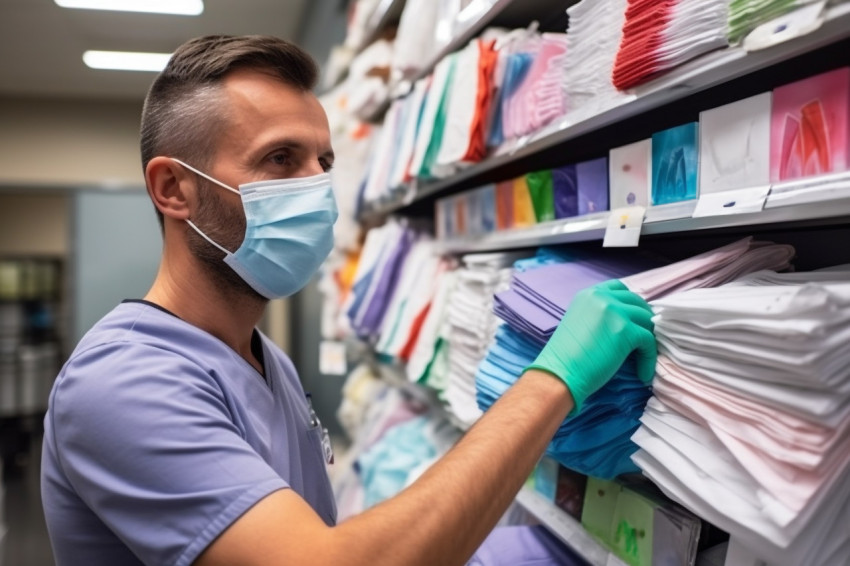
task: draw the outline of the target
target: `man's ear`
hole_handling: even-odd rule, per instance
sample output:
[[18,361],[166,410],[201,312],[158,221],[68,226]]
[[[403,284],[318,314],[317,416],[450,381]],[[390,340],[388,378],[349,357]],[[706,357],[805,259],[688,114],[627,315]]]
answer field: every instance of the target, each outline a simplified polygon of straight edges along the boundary
[[147,190],[154,204],[164,217],[179,220],[188,220],[190,213],[188,203],[190,199],[194,199],[194,194],[196,185],[191,178],[191,173],[171,158],[159,156],[149,160],[145,170],[145,177]]

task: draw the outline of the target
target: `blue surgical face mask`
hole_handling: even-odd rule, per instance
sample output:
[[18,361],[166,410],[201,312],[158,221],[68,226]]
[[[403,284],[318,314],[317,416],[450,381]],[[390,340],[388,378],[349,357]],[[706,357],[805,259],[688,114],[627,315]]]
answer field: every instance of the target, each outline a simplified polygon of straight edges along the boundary
[[302,289],[314,275],[333,247],[333,226],[339,216],[328,173],[308,177],[263,181],[239,185],[239,191],[176,159],[171,159],[208,180],[240,196],[246,216],[246,230],[243,242],[235,252],[231,252],[207,236],[191,220],[186,221],[195,231],[226,254],[224,261],[250,286],[259,294],[269,299],[286,297]]

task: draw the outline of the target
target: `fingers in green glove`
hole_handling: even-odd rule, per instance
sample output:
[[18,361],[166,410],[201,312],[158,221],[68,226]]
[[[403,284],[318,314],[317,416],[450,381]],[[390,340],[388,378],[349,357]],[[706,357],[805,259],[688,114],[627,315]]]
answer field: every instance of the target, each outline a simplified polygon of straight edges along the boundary
[[616,297],[620,301],[627,304],[641,307],[652,313],[652,310],[648,303],[641,297],[635,293],[627,289],[610,290],[611,295]]
[[634,326],[630,334],[629,338],[629,343],[635,355],[637,376],[642,383],[646,384],[651,383],[654,378],[657,358],[657,346],[654,334],[651,330],[641,327]]
[[629,291],[628,287],[618,279],[611,279],[598,284],[593,287],[606,290],[613,291]]

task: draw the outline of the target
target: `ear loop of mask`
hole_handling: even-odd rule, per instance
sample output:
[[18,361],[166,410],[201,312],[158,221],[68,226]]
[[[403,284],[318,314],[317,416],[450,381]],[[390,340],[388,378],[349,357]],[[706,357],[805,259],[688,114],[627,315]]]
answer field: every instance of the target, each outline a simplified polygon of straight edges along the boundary
[[185,167],[191,171],[208,180],[220,186],[221,187],[238,195],[241,195],[240,191],[231,187],[191,166],[176,158],[170,158],[174,161],[180,164]]
[[227,255],[231,255],[233,253],[223,247],[213,240],[203,232],[191,221],[187,219],[186,223],[191,227],[201,236],[210,243]]
[[[225,189],[235,193],[241,196],[241,193],[237,190],[219,181],[191,166],[176,158],[170,158],[174,161],[193,172]],[[233,253],[228,250],[213,240],[197,227],[192,221],[187,219],[186,223],[196,231],[201,236],[211,244],[227,255],[231,255]]]

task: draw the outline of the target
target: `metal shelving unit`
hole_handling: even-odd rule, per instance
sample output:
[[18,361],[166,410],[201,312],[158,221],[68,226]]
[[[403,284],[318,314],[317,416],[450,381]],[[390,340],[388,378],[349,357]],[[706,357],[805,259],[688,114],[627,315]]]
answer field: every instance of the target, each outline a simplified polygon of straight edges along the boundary
[[[709,53],[637,88],[618,105],[594,115],[573,120],[567,117],[532,135],[524,137],[499,149],[494,155],[447,178],[432,182],[417,181],[416,191],[398,191],[409,196],[404,200],[374,203],[361,213],[362,221],[375,222],[392,213],[404,213],[412,203],[432,199],[439,194],[470,185],[487,174],[598,130],[664,107],[698,93],[779,64],[850,38],[850,2],[827,8],[822,25],[818,30],[762,50],[748,51],[738,46]],[[771,185],[762,210],[740,214],[692,217],[696,201],[649,209],[641,229],[642,236],[705,231],[746,231],[754,227],[790,229],[809,226],[850,226],[850,176],[850,172]],[[437,253],[452,254],[527,248],[549,245],[603,240],[610,212],[595,214],[544,223],[526,228],[439,241]],[[595,566],[625,566],[624,562],[590,535],[576,519],[530,488],[523,488],[515,500],[560,539]],[[489,4],[487,11],[469,25],[418,73],[393,82],[395,97],[406,95],[412,82],[429,74],[440,59],[463,46],[507,10],[520,4],[518,0],[483,0],[473,4]],[[385,367],[381,377],[407,389],[416,389],[396,367]],[[539,5],[526,8],[532,12],[541,9]]]
[[[532,135],[521,138],[502,148],[493,156],[442,180],[419,184],[412,200],[375,203],[365,208],[362,215],[364,219],[374,219],[400,210],[414,202],[425,199],[482,174],[602,128],[622,121],[682,99],[693,94],[734,79],[766,68],[850,37],[850,4],[845,3],[828,9],[822,25],[818,30],[763,50],[748,52],[742,47],[731,47],[711,53],[690,62],[635,90],[633,98],[627,99],[621,104],[588,118],[573,122],[568,117],[556,122]],[[484,27],[485,22],[447,47],[441,57],[466,43],[479,29]],[[510,4],[510,0],[499,0],[491,10],[503,9]]]
[[415,81],[429,75],[443,58],[465,46],[469,41],[477,36],[490,24],[524,26],[533,21],[541,14],[553,13],[558,11],[562,12],[579,0],[538,0],[534,2],[524,2],[520,0],[475,0],[460,12],[456,21],[461,24],[454,37],[416,73],[401,77],[393,77],[391,89],[394,98],[406,95]]
[[[804,184],[797,182],[778,184],[773,186],[762,211],[758,212],[723,216],[691,217],[664,219],[664,215],[658,215],[659,221],[644,220],[640,235],[664,234],[715,229],[738,228],[775,224],[830,223],[850,223],[850,173],[823,177],[821,181],[810,179]],[[439,253],[464,253],[511,249],[580,242],[602,240],[608,223],[609,211],[595,214],[539,224],[531,227],[487,234],[482,236],[448,239],[440,242]]]
[[524,487],[516,497],[516,501],[524,508],[535,517],[563,542],[578,553],[593,566],[627,566],[624,562],[595,539],[584,529],[580,522],[530,488]]
[[378,38],[389,25],[399,20],[405,4],[405,0],[382,0],[369,17],[367,25],[370,31],[365,35],[363,41],[356,49],[357,54],[361,52]]

